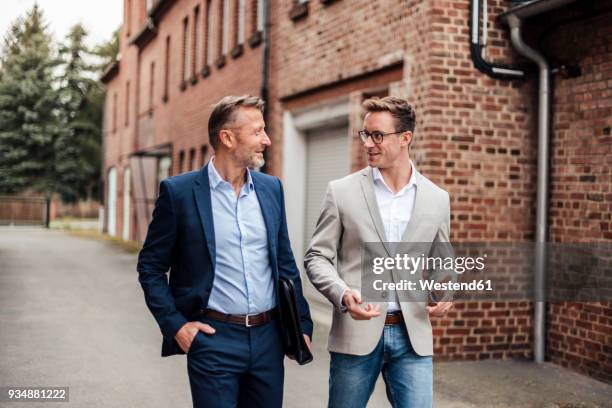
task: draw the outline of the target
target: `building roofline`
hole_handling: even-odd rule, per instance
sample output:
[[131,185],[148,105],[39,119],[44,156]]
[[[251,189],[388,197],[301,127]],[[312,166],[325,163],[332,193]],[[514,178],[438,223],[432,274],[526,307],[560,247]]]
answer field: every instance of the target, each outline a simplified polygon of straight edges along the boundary
[[157,28],[162,18],[171,8],[176,2],[176,0],[157,0],[148,13],[148,17],[143,27],[132,38],[129,42],[130,45],[136,45],[139,49],[143,49],[157,34]]
[[140,49],[144,48],[157,34],[157,28],[152,20],[149,16],[146,21],[144,26],[129,40],[128,45],[136,45]]
[[100,78],[100,81],[105,84],[108,84],[119,72],[120,65],[120,61],[116,60],[107,66],[102,74]]

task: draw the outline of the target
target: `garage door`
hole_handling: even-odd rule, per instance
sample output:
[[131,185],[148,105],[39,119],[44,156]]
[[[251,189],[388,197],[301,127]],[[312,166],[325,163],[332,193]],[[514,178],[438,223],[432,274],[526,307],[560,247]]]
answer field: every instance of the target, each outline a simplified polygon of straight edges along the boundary
[[328,182],[335,179],[340,178],[348,174],[350,169],[349,156],[349,145],[348,130],[345,126],[329,129],[315,130],[307,133],[306,166],[306,183],[305,224],[304,251],[308,248],[316,222],[318,218]]

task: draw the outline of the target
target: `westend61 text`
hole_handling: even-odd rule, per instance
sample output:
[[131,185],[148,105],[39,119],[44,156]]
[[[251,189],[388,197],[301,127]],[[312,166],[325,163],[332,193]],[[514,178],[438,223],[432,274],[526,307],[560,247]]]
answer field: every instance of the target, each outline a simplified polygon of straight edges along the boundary
[[404,291],[412,291],[416,290],[431,291],[493,291],[491,280],[475,280],[468,282],[438,282],[434,280],[419,280],[419,287],[417,287],[416,282],[407,280],[401,280],[397,282],[385,282],[382,280],[373,280],[373,288],[378,291],[382,291],[387,290],[391,291],[395,290]]

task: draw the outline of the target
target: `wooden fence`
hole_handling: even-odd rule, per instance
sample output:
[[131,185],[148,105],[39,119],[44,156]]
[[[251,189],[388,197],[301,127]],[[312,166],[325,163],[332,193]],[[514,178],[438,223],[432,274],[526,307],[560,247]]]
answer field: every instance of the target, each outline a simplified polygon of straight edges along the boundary
[[50,203],[43,197],[12,196],[0,195],[0,225],[35,225],[48,226]]

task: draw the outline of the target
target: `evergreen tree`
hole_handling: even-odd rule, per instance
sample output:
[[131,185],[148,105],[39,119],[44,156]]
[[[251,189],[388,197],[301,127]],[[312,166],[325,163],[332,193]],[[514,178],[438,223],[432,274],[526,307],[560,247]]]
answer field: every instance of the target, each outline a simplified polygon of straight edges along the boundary
[[72,28],[67,36],[65,44],[60,47],[60,54],[62,61],[62,75],[59,77],[62,129],[54,145],[56,154],[55,171],[60,182],[58,191],[65,202],[72,202],[85,197],[91,198],[94,186],[98,183],[100,171],[100,146],[102,111],[102,89],[100,83],[94,79],[95,73],[95,67],[87,62],[93,56],[84,43],[87,33],[83,25],[77,24]]
[[93,51],[95,55],[99,57],[100,61],[96,66],[100,73],[103,73],[107,67],[118,59],[119,51],[119,28],[112,33],[111,39],[100,44],[95,47]]
[[2,53],[0,75],[0,192],[13,193],[29,189],[50,194],[57,189],[57,180],[54,173],[55,152],[54,147],[59,131],[57,93],[53,86],[53,72],[57,62],[53,57],[52,41],[41,11],[35,4],[24,18],[15,20],[5,38]]

